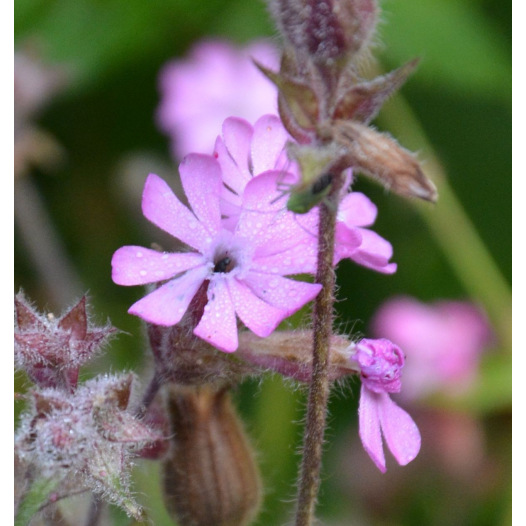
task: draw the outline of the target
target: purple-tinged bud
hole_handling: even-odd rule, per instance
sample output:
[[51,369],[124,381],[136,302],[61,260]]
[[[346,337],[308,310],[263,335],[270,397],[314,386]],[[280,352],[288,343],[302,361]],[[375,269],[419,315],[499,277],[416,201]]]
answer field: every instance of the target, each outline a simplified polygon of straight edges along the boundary
[[404,355],[400,348],[387,339],[379,339],[375,340],[367,339],[361,339],[354,347],[354,353],[351,359],[359,364],[362,383],[370,390],[377,393],[392,393],[401,391],[401,370],[404,364]]
[[18,368],[25,371],[33,382],[42,388],[51,387],[71,392],[76,388],[80,366],[88,361],[100,351],[102,347],[117,330],[109,325],[99,328],[89,325],[86,309],[86,298],[84,297],[72,308],[57,320],[51,313],[45,316],[38,313],[20,292],[15,298],[15,363]]
[[169,512],[180,526],[245,526],[251,523],[258,512],[261,500],[261,483],[253,453],[231,401],[229,391],[225,388],[217,390],[210,387],[181,387],[173,385],[169,394],[169,403],[173,435],[171,453],[163,464],[164,480],[164,501]]
[[142,511],[132,497],[129,481],[132,455],[139,449],[162,438],[158,433],[152,430],[127,410],[133,378],[132,374],[118,377],[104,376],[94,378],[80,386],[72,393],[50,388],[30,393],[28,408],[22,416],[15,438],[15,453],[27,471],[58,481],[58,493],[67,495],[88,489],[123,508],[128,514],[138,519],[142,517]]
[[316,63],[324,66],[329,65],[341,59],[353,59],[369,42],[376,26],[377,16],[377,6],[375,0],[271,0],[270,7],[279,29],[289,45],[293,47],[299,54],[308,56]]

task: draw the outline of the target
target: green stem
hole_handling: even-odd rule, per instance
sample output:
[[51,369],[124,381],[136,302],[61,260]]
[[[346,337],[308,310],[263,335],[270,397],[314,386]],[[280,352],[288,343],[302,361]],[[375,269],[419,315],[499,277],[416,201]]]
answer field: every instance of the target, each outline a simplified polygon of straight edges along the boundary
[[333,264],[337,199],[344,177],[340,177],[333,184],[329,197],[319,205],[318,264],[316,282],[322,285],[322,289],[317,297],[314,305],[313,318],[314,339],[313,344],[313,368],[308,397],[306,421],[304,433],[302,464],[299,478],[295,526],[309,526],[314,522],[316,504],[319,488],[324,436],[326,424],[327,405],[330,391],[328,372],[333,315],[335,276]]

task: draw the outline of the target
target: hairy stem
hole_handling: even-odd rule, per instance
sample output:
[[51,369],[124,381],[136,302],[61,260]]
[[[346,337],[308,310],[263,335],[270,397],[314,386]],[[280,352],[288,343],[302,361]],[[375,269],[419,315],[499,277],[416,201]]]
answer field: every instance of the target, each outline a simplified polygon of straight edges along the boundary
[[138,418],[143,418],[158,392],[161,387],[163,383],[157,371],[155,371],[154,375],[150,381],[149,385],[144,393],[141,401],[135,412],[135,416]]
[[298,486],[296,518],[295,526],[310,526],[314,520],[315,508],[320,482],[320,476],[327,408],[330,388],[329,384],[328,371],[333,314],[335,275],[333,264],[336,216],[338,205],[338,196],[344,177],[340,176],[333,184],[329,197],[319,206],[318,259],[316,282],[323,286],[314,304],[313,319],[314,340],[313,345],[313,368],[309,392],[303,446],[303,454]]

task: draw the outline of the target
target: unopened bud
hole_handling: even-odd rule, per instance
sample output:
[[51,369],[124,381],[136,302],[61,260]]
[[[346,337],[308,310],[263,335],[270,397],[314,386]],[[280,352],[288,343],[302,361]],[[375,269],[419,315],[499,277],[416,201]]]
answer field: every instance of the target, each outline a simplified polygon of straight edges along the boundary
[[80,366],[87,362],[100,351],[102,347],[117,331],[112,326],[94,327],[88,322],[86,297],[84,297],[72,308],[58,319],[51,315],[46,316],[37,312],[21,292],[15,296],[15,363],[18,368],[25,371],[33,382],[42,388],[51,387],[70,392],[74,391],[77,385]]
[[167,509],[180,526],[244,526],[250,523],[258,511],[261,499],[261,484],[253,453],[232,404],[228,388],[217,390],[210,387],[186,387],[172,386],[169,396],[169,405],[173,436],[170,454],[163,464],[164,480],[164,499]]
[[290,45],[299,53],[309,56],[315,63],[323,65],[330,64],[343,58],[351,59],[363,49],[370,40],[376,26],[377,8],[375,0],[272,0],[270,4],[271,10],[277,22],[278,27]]

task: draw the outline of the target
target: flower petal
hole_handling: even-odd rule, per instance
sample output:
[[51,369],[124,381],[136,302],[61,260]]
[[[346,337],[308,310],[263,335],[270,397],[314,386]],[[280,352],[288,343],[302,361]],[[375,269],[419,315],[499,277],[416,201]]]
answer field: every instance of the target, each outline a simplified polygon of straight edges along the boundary
[[115,283],[128,286],[159,282],[170,278],[179,273],[199,265],[203,263],[203,258],[201,254],[195,253],[164,253],[138,246],[124,246],[117,250],[112,257],[112,278]]
[[212,236],[216,234],[220,228],[221,216],[219,205],[219,201],[223,187],[222,182],[220,165],[214,157],[202,154],[188,154],[181,163],[179,167],[179,171],[183,187],[191,208],[202,224]]
[[241,196],[246,185],[251,178],[252,177],[247,167],[239,167],[228,151],[222,138],[218,137],[216,141],[213,155],[218,161],[221,167],[222,177],[223,183],[233,190],[238,197],[240,203],[241,201]]
[[243,280],[258,297],[268,303],[274,306],[287,311],[287,316],[291,315],[316,296],[321,289],[321,285],[303,282],[285,278],[279,275],[264,274],[257,272],[250,272]]
[[190,210],[179,201],[166,182],[155,174],[150,174],[146,180],[142,198],[142,206],[143,214],[154,224],[166,232],[190,246],[198,250],[208,245],[210,235],[204,227]]
[[256,296],[252,290],[240,280],[233,279],[227,283],[235,308],[237,315],[250,330],[260,337],[265,337],[272,333],[277,326],[288,314],[286,310],[271,305]]
[[417,426],[409,414],[392,401],[388,394],[384,394],[381,398],[378,405],[378,413],[384,437],[388,447],[393,455],[400,465],[406,465],[416,457],[420,449],[421,443],[421,437]]
[[236,234],[253,240],[259,254],[265,255],[282,251],[308,238],[315,244],[317,239],[297,221],[294,214],[285,209],[283,200],[278,199],[283,195],[278,188],[279,183],[292,180],[293,176],[288,173],[274,171],[264,173],[253,178],[247,185],[243,194],[243,209],[237,227]]
[[[253,135],[253,128],[246,120],[235,117],[230,117],[224,121],[222,128],[222,136],[228,155],[233,161],[237,169],[237,181],[232,181],[224,179],[224,182],[233,189],[238,191],[239,181],[242,181],[243,188],[252,177],[250,169],[250,146]],[[242,189],[238,193],[241,195]]]
[[306,238],[301,242],[292,247],[277,253],[269,255],[260,255],[261,246],[254,258],[252,264],[252,270],[259,272],[270,274],[289,275],[305,273],[315,274],[317,263],[317,249],[316,238]]
[[256,176],[264,172],[278,168],[277,162],[284,149],[286,141],[290,138],[279,118],[274,115],[264,115],[254,124],[254,133],[251,145],[252,173]]
[[[335,239],[335,258],[338,262],[343,257],[349,257],[362,243],[362,233],[364,230],[359,228],[349,227],[341,222],[336,222]],[[341,252],[342,257],[338,256]]]
[[350,192],[341,201],[338,211],[338,221],[341,221],[349,227],[362,226],[368,226],[373,224],[377,215],[377,208],[368,197],[359,192]]
[[359,434],[364,448],[379,469],[384,473],[386,472],[385,456],[384,456],[378,407],[382,396],[389,397],[384,393],[375,393],[369,390],[366,386],[362,385],[361,390],[359,406]]
[[[361,228],[355,228],[349,229],[343,223],[339,223],[337,227],[335,254],[335,259],[338,263],[341,259],[349,258],[361,265],[385,274],[393,274],[397,269],[397,264],[389,262],[393,252],[391,244],[383,238],[373,231]],[[346,232],[358,232],[361,236],[362,241],[357,248],[353,248],[352,244],[346,243]]]
[[190,270],[181,276],[172,280],[158,288],[131,306],[128,312],[138,316],[147,321],[158,325],[169,326],[176,324],[180,321],[187,309],[190,302],[208,274],[210,270],[204,265]]
[[208,302],[204,309],[203,315],[199,323],[193,331],[195,335],[221,350],[225,352],[232,352],[236,350],[238,346],[238,337],[236,317],[233,303],[225,283],[225,279],[217,279],[210,282],[208,290]]

